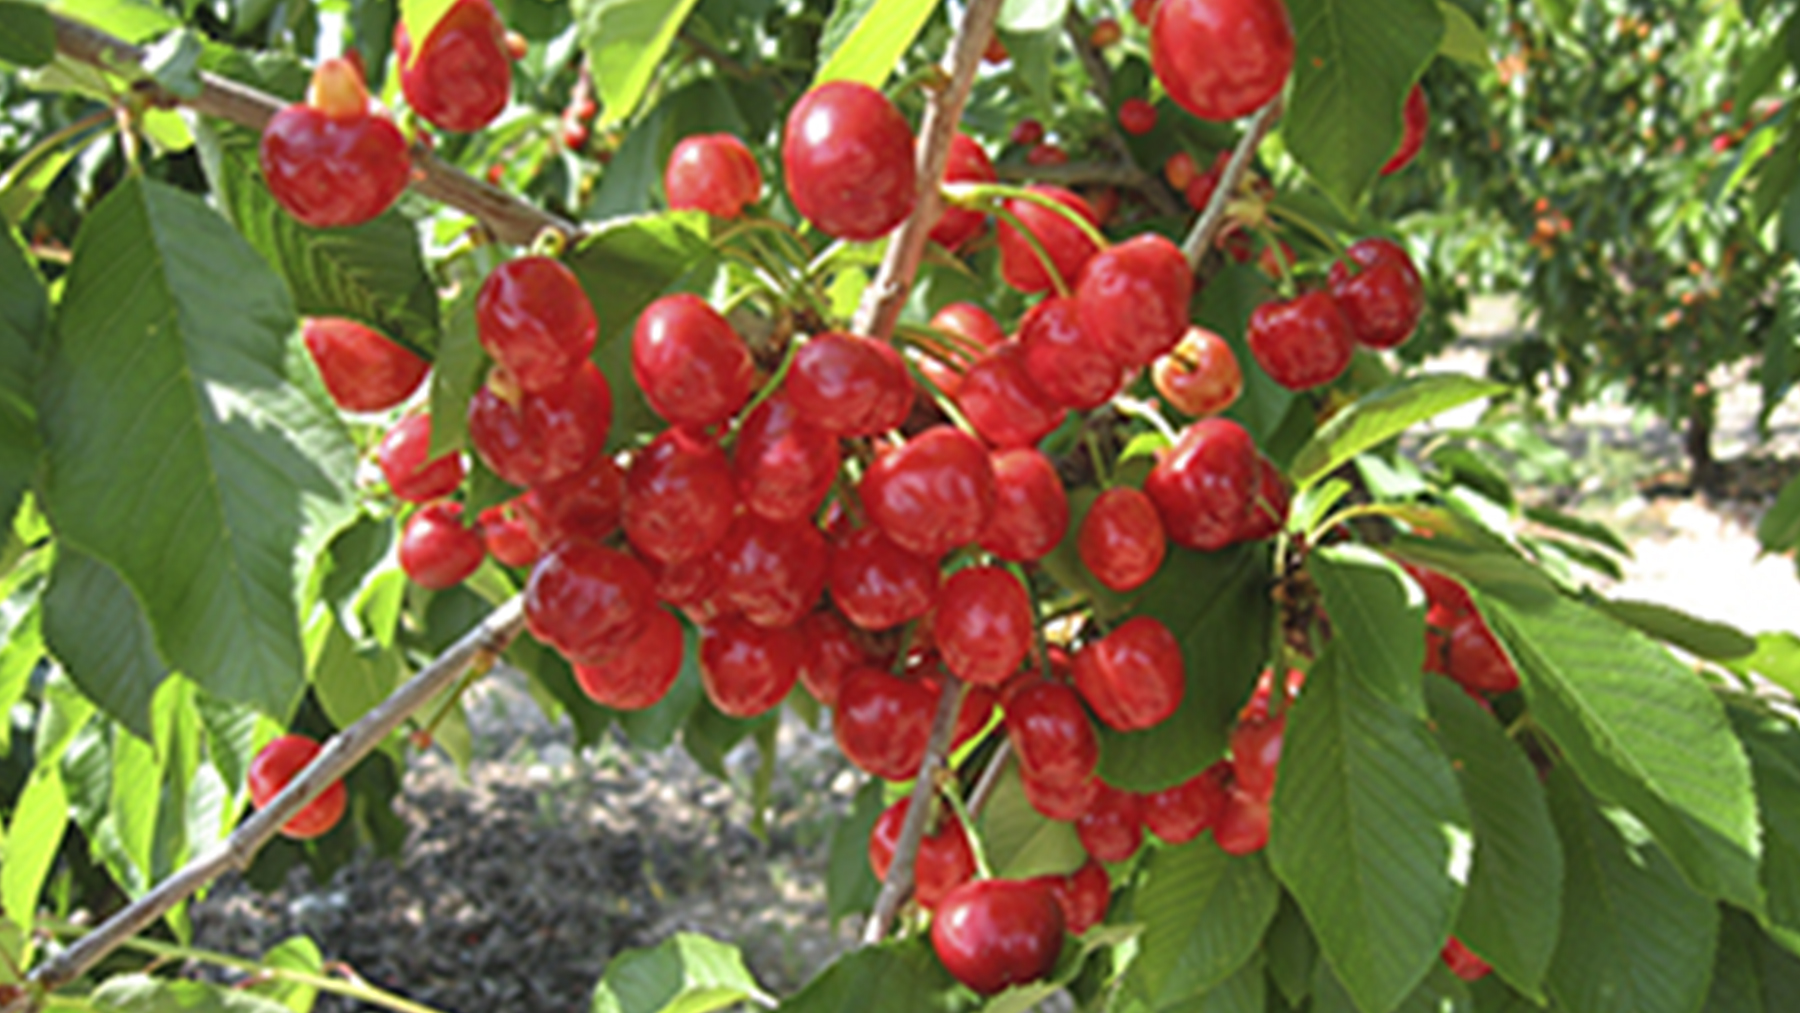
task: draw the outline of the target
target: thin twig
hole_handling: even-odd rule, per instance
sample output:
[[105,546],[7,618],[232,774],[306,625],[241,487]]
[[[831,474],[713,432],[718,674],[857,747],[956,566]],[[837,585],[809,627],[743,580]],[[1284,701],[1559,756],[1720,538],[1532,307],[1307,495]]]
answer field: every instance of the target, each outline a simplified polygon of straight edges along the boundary
[[971,815],[978,818],[997,787],[1000,777],[1012,755],[1010,739],[1004,737],[990,757],[982,775],[967,800],[967,808]]
[[[192,98],[181,98],[155,83],[144,68],[145,54],[141,49],[89,25],[52,12],[58,52],[74,60],[133,78],[135,88],[152,102],[165,108],[183,104],[201,113],[261,131],[270,119],[288,103],[280,98],[214,74],[201,73],[202,90]],[[579,227],[481,180],[475,179],[439,159],[422,145],[415,144],[411,151],[413,163],[413,189],[424,196],[474,215],[501,242],[525,246],[547,228],[573,236]]]
[[1003,0],[971,0],[951,45],[951,69],[949,85],[929,93],[920,132],[923,143],[918,156],[918,194],[913,212],[894,234],[875,279],[867,290],[854,318],[854,332],[884,340],[890,335],[914,281],[930,231],[934,228],[944,206],[939,192],[950,148],[984,50],[991,39]]
[[1239,187],[1261,142],[1279,118],[1283,109],[1283,99],[1278,95],[1254,116],[1237,144],[1205,209],[1181,245],[1191,269],[1197,269],[1203,256],[1212,246],[1225,221],[1226,209]]
[[933,800],[937,773],[949,750],[963,696],[964,682],[947,673],[924,758],[920,766],[909,805],[886,877],[864,929],[863,945],[879,943],[886,937],[888,928],[901,904],[912,891],[914,866]]

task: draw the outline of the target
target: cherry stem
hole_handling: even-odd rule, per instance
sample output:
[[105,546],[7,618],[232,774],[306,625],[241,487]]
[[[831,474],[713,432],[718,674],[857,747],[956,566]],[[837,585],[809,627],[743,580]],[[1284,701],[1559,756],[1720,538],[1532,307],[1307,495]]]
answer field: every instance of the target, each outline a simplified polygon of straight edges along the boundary
[[1225,222],[1227,208],[1233,195],[1239,188],[1261,142],[1279,118],[1283,109],[1283,98],[1278,95],[1255,114],[1236,146],[1206,207],[1183,242],[1182,251],[1192,269],[1197,269],[1203,256],[1212,246]]
[[920,367],[918,363],[909,357],[903,356],[907,367],[915,382],[923,386],[931,396],[935,404],[956,428],[979,442],[981,438],[980,434],[956,404]]
[[1041,600],[1022,565],[1015,562],[1007,562],[1006,568],[1030,595],[1036,620],[1033,625],[1035,655],[1041,677],[1047,680],[1052,678],[1044,629],[1046,621],[1041,614]]
[[945,777],[939,787],[939,796],[955,815],[969,845],[976,867],[976,878],[984,880],[994,877],[985,853],[985,849],[977,832],[971,806],[966,806],[958,791],[957,778]]
[[738,424],[721,442],[721,448],[729,450],[734,443],[742,427],[743,421],[748,419],[754,411],[770,398],[780,388],[791,368],[802,342],[798,340],[790,339],[780,362],[764,383],[737,414]]
[[1309,234],[1336,258],[1341,258],[1346,250],[1343,243],[1334,235],[1304,214],[1274,202],[1267,205],[1267,210],[1286,222],[1299,228]]
[[1029,230],[1015,214],[1001,206],[995,206],[990,209],[994,215],[1010,225],[1021,238],[1028,244],[1051,282],[1058,296],[1066,298],[1070,296],[1071,290],[1044,246],[1037,236]]
[[946,351],[962,359],[971,360],[979,359],[987,352],[988,348],[977,341],[951,331],[935,327],[904,324],[897,324],[895,330],[896,335],[904,341],[928,353],[941,358]]
[[1091,428],[1084,428],[1082,435],[1083,444],[1095,473],[1097,482],[1103,490],[1111,487],[1112,483],[1109,466],[1099,446],[1097,433]]
[[862,945],[879,943],[887,937],[890,924],[902,902],[912,891],[916,858],[931,806],[936,773],[943,766],[951,741],[964,690],[964,682],[946,672],[937,709],[906,814],[887,875],[864,928]]
[[1113,405],[1122,414],[1147,422],[1172,445],[1179,441],[1179,434],[1154,403],[1126,395],[1119,395],[1114,398]]
[[535,236],[529,248],[529,253],[534,256],[541,256],[559,260],[566,250],[568,238],[566,234],[554,228],[544,228]]
[[944,192],[952,204],[991,211],[997,209],[1005,199],[1017,199],[1038,205],[1057,214],[1075,227],[1102,251],[1110,247],[1111,241],[1090,221],[1076,210],[1050,196],[1028,188],[999,183],[958,183],[945,185]]
[[1280,275],[1278,285],[1279,293],[1283,299],[1292,299],[1296,296],[1297,288],[1292,269],[1292,260],[1279,238],[1270,230],[1265,227],[1257,226],[1254,231],[1276,263]]

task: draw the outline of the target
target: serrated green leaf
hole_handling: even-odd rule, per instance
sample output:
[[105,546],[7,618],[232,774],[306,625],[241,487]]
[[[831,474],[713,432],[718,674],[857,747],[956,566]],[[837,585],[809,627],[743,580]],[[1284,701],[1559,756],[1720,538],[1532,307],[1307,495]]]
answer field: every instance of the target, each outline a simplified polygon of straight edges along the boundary
[[681,26],[698,0],[573,0],[572,9],[578,25],[583,48],[587,52],[602,105],[596,127],[604,128],[623,122],[634,113]]
[[737,948],[694,933],[679,933],[650,949],[629,950],[612,959],[595,990],[591,1008],[594,1013],[705,1013],[731,1006],[761,992]]
[[1735,706],[1727,708],[1734,728],[1751,761],[1763,831],[1763,852],[1759,880],[1767,898],[1767,919],[1773,926],[1800,934],[1800,728],[1789,717],[1774,711]]
[[1225,854],[1208,835],[1181,846],[1156,850],[1138,881],[1133,917],[1144,925],[1138,956],[1130,965],[1123,984],[1152,1010],[1166,1010],[1221,986],[1256,955],[1282,896],[1261,855],[1235,857]]
[[87,998],[89,1006],[100,1013],[288,1013],[286,1006],[251,993],[198,981],[157,978],[139,974],[129,974],[108,979]]
[[49,63],[55,56],[55,26],[48,12],[40,4],[13,0],[4,0],[0,5],[0,60],[22,67],[37,67]]
[[882,782],[871,778],[858,790],[850,810],[832,821],[827,848],[829,859],[826,880],[827,912],[834,926],[844,915],[869,911],[880,888],[868,859],[869,838],[884,807]]
[[1047,819],[1032,807],[1024,792],[1017,765],[1010,765],[999,781],[979,819],[981,837],[992,872],[1000,878],[1023,879],[1044,875],[1073,873],[1085,863],[1087,856],[1071,823]]
[[432,457],[467,448],[469,443],[467,417],[469,403],[484,380],[488,358],[480,342],[475,312],[475,299],[481,279],[471,270],[461,279],[462,289],[446,310],[443,329],[430,379],[429,402],[432,423],[428,452]]
[[777,1006],[779,1013],[841,1013],[847,1009],[863,1013],[960,1013],[980,1007],[973,993],[960,986],[942,966],[924,935],[857,949],[833,962],[798,992]]
[[1348,648],[1340,659],[1344,669],[1375,695],[1412,715],[1423,716],[1424,608],[1423,594],[1414,594],[1399,568],[1384,556],[1360,545],[1321,548],[1309,557],[1308,570],[1319,587],[1334,636],[1345,640]]
[[850,80],[880,88],[900,64],[900,59],[916,38],[938,5],[939,0],[837,0],[820,43],[821,65],[813,80],[813,86],[832,80]]
[[[317,944],[303,934],[286,938],[263,954],[262,961],[267,966],[315,974],[323,973],[323,958]],[[318,993],[317,987],[294,981],[275,978],[250,984],[249,991],[285,1006],[292,1013],[311,1013]]]
[[1264,948],[1269,976],[1290,1006],[1299,1007],[1310,996],[1313,976],[1318,957],[1317,944],[1303,915],[1291,896],[1282,891],[1280,906],[1265,938]]
[[1766,1013],[1757,951],[1761,935],[1752,920],[1740,912],[1727,908],[1722,912],[1723,920],[1706,1001],[1701,1013]]
[[118,186],[88,217],[80,232],[41,386],[43,425],[50,451],[43,503],[60,536],[114,568],[145,606],[161,656],[212,693],[285,715],[305,681],[296,610],[300,578],[337,529],[353,515],[354,447],[323,396],[295,385],[294,312],[281,283],[222,219],[194,196],[135,177]]
[[1438,47],[1439,55],[1485,69],[1494,66],[1485,35],[1470,15],[1457,5],[1446,0],[1439,0],[1439,7],[1444,23],[1444,32]]
[[179,27],[179,20],[148,0],[56,0],[45,5],[56,13],[95,25],[130,43],[139,43]]
[[1310,486],[1356,456],[1426,419],[1474,400],[1504,393],[1508,389],[1503,385],[1454,374],[1429,374],[1409,378],[1367,394],[1332,418],[1295,455],[1290,466],[1290,476],[1299,488]]
[[155,841],[158,815],[161,805],[163,769],[155,752],[148,743],[133,736],[114,735],[112,739],[110,793],[107,814],[108,843],[107,866],[128,896],[141,896],[154,882],[152,851]]
[[[38,766],[17,797],[5,833],[6,852],[0,866],[0,914],[28,928],[35,920],[39,895],[57,854],[68,822],[68,801],[59,766],[52,763]],[[31,946],[27,943],[27,964]]]
[[1524,514],[1527,519],[1566,534],[1582,539],[1626,558],[1633,558],[1632,549],[1610,526],[1602,522],[1588,519],[1546,506],[1532,506],[1524,508]]
[[1728,624],[1700,618],[1660,603],[1595,597],[1591,603],[1617,619],[1651,636],[1703,658],[1719,661],[1747,658],[1756,652],[1758,645],[1756,639]]
[[1128,994],[1120,1013],[1152,1012],[1157,1013],[1266,1013],[1272,999],[1279,999],[1268,994],[1264,962],[1260,955],[1255,955],[1228,978],[1206,992],[1191,996],[1167,1006],[1151,1007],[1139,1004]]
[[7,227],[0,236],[0,529],[8,530],[21,498],[32,481],[42,453],[38,432],[35,390],[38,371],[36,357],[48,328],[49,312],[45,288],[16,233]]
[[151,707],[158,687],[170,672],[155,650],[154,636],[141,605],[114,569],[70,546],[60,546],[43,602],[43,635],[48,647],[83,693],[112,718],[146,743],[152,738]]
[[344,630],[330,610],[319,610],[314,619],[316,632],[309,633],[322,641],[310,666],[310,679],[317,701],[334,726],[345,728],[384,701],[399,684],[404,675],[402,658],[396,649],[384,649],[377,645],[358,645]]

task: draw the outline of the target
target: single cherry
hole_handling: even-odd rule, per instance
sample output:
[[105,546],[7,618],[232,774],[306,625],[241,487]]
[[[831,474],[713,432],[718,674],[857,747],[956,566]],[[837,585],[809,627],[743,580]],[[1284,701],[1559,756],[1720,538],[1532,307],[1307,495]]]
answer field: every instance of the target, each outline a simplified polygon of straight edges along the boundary
[[501,264],[490,273],[476,296],[477,331],[483,348],[511,374],[519,389],[528,392],[541,391],[565,383],[577,364],[587,359],[596,342],[598,323],[594,308],[574,274],[559,261],[543,256],[526,256]]
[[335,405],[348,412],[382,412],[401,404],[419,388],[431,365],[409,350],[356,321],[330,317],[307,318],[303,327],[303,340]]
[[[959,131],[952,137],[944,175],[944,183],[991,183],[998,179],[993,163],[977,141]],[[929,235],[930,239],[951,250],[957,249],[980,234],[985,227],[987,216],[981,211],[947,206]]]
[[[921,837],[913,871],[914,879],[913,895],[922,909],[934,910],[945,896],[974,877],[977,870],[973,852],[964,829],[957,817],[946,809],[940,812],[937,828]],[[899,799],[882,812],[871,832],[868,849],[870,866],[878,880],[885,881],[911,801],[910,795]]]
[[[321,751],[320,745],[310,738],[295,734],[278,736],[262,748],[250,764],[247,777],[253,806],[259,810],[266,807]],[[282,835],[296,839],[312,839],[327,833],[340,821],[347,807],[347,791],[341,779],[333,782],[296,813],[281,829]]]
[[1173,787],[1142,795],[1142,808],[1144,823],[1159,839],[1169,844],[1183,844],[1193,839],[1216,822],[1225,805],[1230,766],[1221,760],[1194,777]]
[[428,589],[441,590],[457,585],[474,573],[486,555],[486,548],[479,534],[462,523],[460,503],[438,502],[425,505],[409,518],[403,531],[397,554],[402,569],[413,582]]
[[1163,172],[1165,180],[1176,191],[1185,192],[1201,174],[1198,164],[1192,155],[1186,151],[1178,151],[1167,158],[1164,163]]
[[1024,367],[1024,351],[1017,341],[1007,341],[974,363],[965,374],[957,398],[958,406],[984,440],[999,449],[1032,447],[1060,425],[1066,416],[1066,410],[1033,384]]
[[1106,17],[1096,21],[1090,29],[1089,42],[1096,50],[1104,50],[1118,43],[1123,36],[1123,30],[1116,18]]
[[848,673],[841,684],[832,728],[843,755],[866,772],[888,780],[901,781],[916,777],[926,749],[940,690],[920,680],[899,678],[881,669],[863,666]]
[[771,628],[755,625],[742,616],[731,615],[718,619],[702,628],[700,665],[703,689],[714,705],[726,715],[741,718],[755,717],[780,705],[797,682],[807,647],[796,628]]
[[1429,122],[1429,108],[1421,85],[1415,83],[1406,96],[1402,111],[1402,137],[1393,156],[1380,170],[1381,175],[1389,175],[1399,171],[1412,161],[1422,147]]
[[1071,785],[1050,785],[1039,781],[1028,773],[1022,772],[1021,783],[1028,802],[1034,810],[1049,819],[1065,822],[1074,822],[1088,811],[1100,794],[1102,783],[1097,776]]
[[1038,680],[1008,697],[1006,720],[1007,734],[1025,772],[1042,786],[1059,787],[1083,783],[1092,778],[1099,756],[1098,738],[1076,692],[1064,683]]
[[1466,688],[1479,692],[1504,693],[1517,689],[1520,684],[1517,669],[1478,611],[1469,611],[1456,619],[1450,631],[1448,650],[1448,674]]
[[725,599],[751,622],[764,627],[788,627],[798,624],[815,606],[825,587],[830,557],[829,548],[817,527],[806,521],[772,521],[750,512],[739,516],[716,551],[724,567]]
[[503,565],[514,567],[530,567],[542,555],[541,545],[532,533],[531,526],[524,514],[524,507],[519,499],[491,506],[481,511],[478,518],[478,529],[488,553]]
[[1110,589],[1122,592],[1133,590],[1149,580],[1161,565],[1166,553],[1166,534],[1155,504],[1140,489],[1121,486],[1106,490],[1093,502],[1077,534],[1078,554],[1091,573]]
[[1134,731],[1153,727],[1170,717],[1180,705],[1186,690],[1186,673],[1179,643],[1160,621],[1141,614],[1126,621],[1105,637],[1082,648],[1074,657],[1073,670],[1077,689],[1102,721],[1119,731]]
[[702,210],[718,218],[732,219],[740,216],[744,208],[756,202],[761,193],[763,181],[760,168],[754,156],[741,139],[727,132],[686,136],[674,148],[665,169],[664,188],[670,210]]
[[571,367],[563,382],[531,393],[518,390],[509,372],[497,366],[469,402],[468,419],[470,439],[481,458],[495,474],[511,484],[526,487],[543,485],[576,473],[601,454],[611,425],[611,391],[603,374],[590,361],[583,360]]
[[1233,784],[1228,791],[1225,804],[1213,828],[1214,838],[1219,847],[1229,854],[1243,856],[1260,850],[1267,845],[1271,818],[1269,797],[1257,795]]
[[727,459],[715,442],[679,429],[668,429],[635,454],[626,476],[622,518],[625,535],[637,552],[664,564],[680,563],[713,550],[725,538],[732,525],[735,507],[734,485]]
[[1233,120],[1259,109],[1279,94],[1288,78],[1294,60],[1295,42],[1287,10],[1282,0],[1160,0],[1151,23],[1151,53],[1153,70],[1175,102],[1197,117],[1214,121]]
[[625,473],[610,457],[601,453],[580,470],[556,480],[535,486],[519,499],[520,512],[534,542],[542,548],[551,548],[566,540],[577,539],[598,543],[618,530],[626,491]]
[[1014,562],[1033,562],[1048,554],[1062,541],[1068,525],[1069,509],[1066,493],[1053,464],[1038,450],[1030,448],[997,451],[990,457],[995,479],[995,500],[991,519],[978,540],[981,547],[1002,559]]
[[351,226],[372,220],[392,205],[411,180],[412,163],[404,137],[390,119],[373,113],[361,73],[350,60],[339,58],[322,61],[314,72],[307,102],[288,105],[273,116],[264,129],[259,150],[260,165],[271,194],[288,213],[305,225],[320,228]]
[[803,418],[788,398],[778,395],[760,404],[740,425],[733,453],[733,474],[739,498],[751,511],[773,520],[793,520],[810,517],[821,507],[841,464],[838,439]]
[[1139,136],[1150,133],[1155,128],[1157,121],[1157,112],[1155,106],[1143,98],[1131,98],[1122,103],[1118,111],[1118,121],[1122,129],[1128,134]]
[[1248,433],[1236,421],[1212,417],[1195,423],[1182,431],[1175,445],[1164,452],[1146,480],[1143,488],[1161,514],[1168,538],[1176,544],[1203,551],[1215,551],[1236,541],[1248,515],[1256,488],[1256,449]]
[[1254,796],[1264,798],[1270,797],[1274,791],[1285,730],[1286,716],[1284,712],[1271,718],[1267,716],[1240,721],[1231,734],[1230,742],[1233,778],[1238,787]]
[[1192,273],[1178,246],[1163,236],[1145,232],[1093,256],[1080,277],[1075,295],[1084,327],[1119,364],[1131,369],[1143,366],[1175,347],[1189,327],[1188,313],[1192,290]]
[[800,632],[807,646],[799,678],[820,705],[836,709],[842,681],[856,667],[867,662],[867,655],[843,619],[831,611],[822,609],[811,614],[801,623]]
[[1111,881],[1103,866],[1091,857],[1075,873],[1038,877],[1034,880],[1050,890],[1063,914],[1066,930],[1070,935],[1079,936],[1104,920],[1111,901]]
[[1468,949],[1457,937],[1453,936],[1447,940],[1440,954],[1442,960],[1455,976],[1465,981],[1473,982],[1485,977],[1493,971],[1491,965]]
[[652,409],[673,425],[706,428],[726,421],[750,399],[756,372],[748,348],[724,318],[703,300],[690,294],[675,294],[655,300],[641,315],[634,329],[632,348],[632,372]]
[[783,167],[790,198],[801,215],[828,235],[854,241],[871,241],[887,234],[911,213],[917,197],[914,140],[910,126],[891,102],[874,87],[840,79],[813,87],[795,104],[787,119],[782,148]]
[[1045,129],[1042,123],[1036,119],[1026,118],[1015,124],[1009,135],[1009,142],[1015,145],[1027,147],[1039,144],[1045,136]]
[[995,490],[994,477],[989,455],[977,440],[952,427],[940,425],[923,431],[900,446],[878,457],[865,473],[859,488],[863,507],[874,524],[900,547],[932,559],[974,541],[985,529],[993,513]]
[[511,62],[507,49],[505,28],[489,0],[455,0],[439,19],[416,54],[402,18],[395,21],[394,51],[401,78],[401,87],[410,108],[433,125],[454,132],[480,131],[497,117],[506,106],[511,93]]
[[940,582],[936,559],[917,555],[897,545],[876,527],[867,527],[854,532],[838,542],[831,557],[829,582],[832,598],[847,619],[864,630],[882,631],[927,614],[935,600]]
[[1156,5],[1156,0],[1132,0],[1131,11],[1133,18],[1141,24],[1147,26],[1151,23]]
[[1353,340],[1368,347],[1382,349],[1397,347],[1412,336],[1423,314],[1425,295],[1422,281],[1409,255],[1397,244],[1383,238],[1368,238],[1352,244],[1345,253],[1359,268],[1353,275],[1349,265],[1341,261],[1333,264],[1329,276],[1329,293],[1348,323]]
[[1243,376],[1236,355],[1226,341],[1216,333],[1196,325],[1189,328],[1173,350],[1155,360],[1152,366],[1152,383],[1169,404],[1179,412],[1196,418],[1218,414],[1235,402],[1242,390]]
[[640,562],[618,551],[579,541],[567,542],[548,552],[534,567],[524,595],[527,623],[533,635],[578,663],[600,663],[641,635],[654,607],[654,579]]
[[993,566],[976,566],[957,571],[942,585],[932,623],[932,635],[946,667],[959,678],[978,685],[998,686],[1016,671],[1030,649],[1034,634],[1034,616],[1028,592],[1009,571]]
[[[1065,285],[1072,287],[1090,258],[1099,251],[1093,241],[1062,214],[1034,201],[1012,197],[1002,205],[1044,248],[1057,275]],[[1027,239],[1006,219],[1001,218],[997,232],[1002,261],[1002,274],[1007,283],[1025,293],[1043,292],[1055,287],[1043,261]],[[1034,184],[1028,190],[1057,202],[1097,227],[1098,217],[1085,199],[1065,188]]]
[[915,390],[903,358],[888,344],[860,336],[831,332],[810,338],[795,355],[783,388],[802,418],[824,430],[842,436],[869,436],[895,429],[904,421],[912,408]]
[[1341,375],[1350,363],[1354,345],[1348,321],[1327,292],[1313,290],[1291,300],[1263,303],[1252,312],[1246,339],[1255,360],[1272,379],[1291,390],[1305,390],[1331,382]]
[[1075,824],[1078,837],[1090,856],[1102,862],[1113,863],[1125,861],[1135,854],[1142,842],[1143,822],[1139,795],[1102,783],[1098,796]]
[[1048,889],[1036,882],[992,879],[966,883],[941,900],[931,930],[933,947],[941,962],[957,980],[979,993],[989,995],[1045,977],[1053,970],[1060,954],[1065,927],[1061,909]]
[[618,710],[640,710],[654,705],[664,698],[679,675],[684,649],[681,623],[665,609],[655,608],[649,611],[646,625],[642,633],[618,652],[598,665],[576,664],[573,669],[576,681],[589,697],[603,706]]
[[377,460],[384,477],[395,496],[405,501],[420,503],[450,495],[460,486],[466,473],[466,467],[460,454],[453,452],[431,459],[427,459],[431,436],[431,423],[429,414],[420,413],[403,418],[386,434],[377,451]]
[[1092,410],[1107,402],[1119,391],[1124,378],[1120,367],[1100,340],[1084,325],[1077,299],[1050,295],[1031,308],[1020,323],[1019,338],[1024,369],[1034,386],[1056,404],[1079,411]]

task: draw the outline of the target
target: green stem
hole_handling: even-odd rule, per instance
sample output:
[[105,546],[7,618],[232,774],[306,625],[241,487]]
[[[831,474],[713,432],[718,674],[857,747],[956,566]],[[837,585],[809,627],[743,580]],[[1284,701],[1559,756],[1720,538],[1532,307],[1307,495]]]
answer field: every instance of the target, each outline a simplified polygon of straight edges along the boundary
[[1107,464],[1099,446],[1097,433],[1091,428],[1084,428],[1082,433],[1083,443],[1093,467],[1098,481],[1102,489],[1110,488],[1111,484],[1110,470]]
[[[739,420],[748,419],[752,413],[772,396],[781,386],[791,368],[802,342],[790,339],[781,361],[768,379],[737,414]],[[729,450],[734,443],[742,424],[740,421],[738,428],[734,428],[721,443],[723,449]]]
[[976,878],[983,880],[992,878],[993,874],[985,854],[985,849],[975,827],[974,819],[959,794],[954,778],[946,778],[937,785],[940,797],[955,815],[961,825],[976,865]]
[[1114,398],[1114,407],[1125,415],[1136,418],[1148,423],[1171,444],[1179,442],[1179,434],[1156,407],[1153,403],[1135,398],[1121,395]]
[[1090,221],[1076,210],[1049,195],[1023,187],[998,183],[959,183],[944,185],[943,194],[952,203],[996,211],[1006,199],[1017,199],[1033,203],[1052,211],[1074,226],[1100,250],[1106,250],[1111,245],[1110,240]]
[[910,357],[902,356],[909,371],[915,382],[923,387],[931,396],[936,405],[956,428],[978,441],[982,439],[979,433],[955,403]]
[[1038,259],[1058,295],[1065,298],[1070,296],[1071,290],[1044,246],[1037,236],[1027,228],[1017,216],[1005,208],[997,207],[992,210],[996,217],[1008,224],[1028,245]]
[[1298,291],[1293,276],[1291,261],[1279,238],[1270,229],[1259,227],[1256,232],[1272,253],[1280,273],[1279,290],[1283,299],[1293,299]]
[[1040,617],[1033,625],[1034,639],[1034,649],[1041,677],[1047,680],[1052,676],[1048,656],[1048,647],[1044,632],[1047,621],[1041,616],[1041,603],[1026,572],[1021,565],[1015,562],[1010,562],[1005,565],[1010,573],[1020,582],[1032,599],[1033,613]]
[[1297,227],[1309,234],[1336,257],[1341,257],[1344,251],[1344,246],[1336,237],[1305,215],[1277,203],[1270,203],[1267,209],[1288,223]]
[[942,359],[946,350],[963,359],[970,360],[980,359],[989,349],[977,341],[944,329],[902,323],[895,326],[896,337]]

